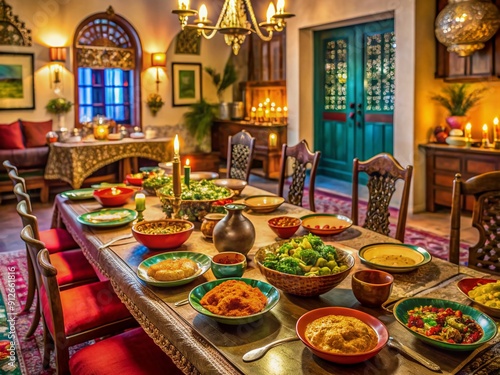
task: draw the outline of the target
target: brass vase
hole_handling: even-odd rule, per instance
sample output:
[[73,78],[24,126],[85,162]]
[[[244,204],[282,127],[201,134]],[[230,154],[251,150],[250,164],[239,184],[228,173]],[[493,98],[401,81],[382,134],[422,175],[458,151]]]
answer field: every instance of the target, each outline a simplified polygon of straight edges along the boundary
[[214,245],[219,252],[232,251],[241,253],[246,256],[253,246],[255,241],[255,229],[251,221],[243,215],[243,211],[247,206],[243,204],[236,204],[232,203],[224,206],[227,212],[227,215],[215,225],[213,232],[213,241]]

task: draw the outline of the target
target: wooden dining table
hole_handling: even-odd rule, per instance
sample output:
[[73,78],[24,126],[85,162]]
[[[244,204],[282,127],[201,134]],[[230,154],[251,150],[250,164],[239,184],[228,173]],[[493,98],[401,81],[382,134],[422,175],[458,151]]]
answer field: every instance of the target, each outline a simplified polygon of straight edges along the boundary
[[[188,304],[176,308],[174,303],[187,298],[190,291],[198,285],[215,279],[210,270],[187,285],[165,288],[151,286],[140,280],[137,274],[137,267],[145,259],[162,252],[149,250],[131,237],[99,250],[101,245],[117,237],[131,232],[131,224],[114,228],[96,228],[81,224],[77,220],[79,215],[102,208],[96,201],[71,201],[59,195],[55,200],[53,226],[65,226],[80,246],[89,260],[104,278],[109,278],[117,294],[155,343],[187,374],[406,374],[428,374],[435,373],[410,358],[386,346],[375,357],[356,365],[340,365],[316,357],[301,341],[289,342],[273,348],[261,360],[245,363],[241,357],[248,351],[267,344],[275,340],[295,335],[295,325],[300,316],[313,309],[330,306],[348,307],[366,312],[380,319],[386,326],[390,335],[439,365],[443,374],[455,373],[471,362],[479,352],[452,352],[433,347],[415,338],[399,323],[388,309],[363,307],[352,294],[350,275],[339,285],[325,294],[315,297],[300,297],[281,292],[279,303],[258,321],[243,325],[224,325],[198,313]],[[434,257],[431,262],[411,272],[394,274],[395,279],[390,301],[396,301],[405,297],[418,296],[447,299],[466,304],[470,303],[454,284],[464,277],[484,277],[488,275]],[[281,215],[300,217],[311,212],[306,209],[285,203],[274,212],[265,214],[248,211],[244,215],[251,220],[256,229],[256,241],[248,255],[250,264],[242,277],[266,281],[253,260],[258,249],[279,240],[266,223],[269,218]],[[366,268],[357,255],[359,249],[368,244],[398,241],[357,226],[352,226],[341,234],[325,237],[324,241],[351,253],[357,261],[353,270]],[[196,223],[195,229],[188,241],[174,251],[192,251],[212,256],[218,252],[211,241],[204,238],[200,231],[200,223]],[[165,218],[159,198],[148,195],[144,215],[146,221]],[[268,193],[255,187],[247,186],[238,198]],[[306,231],[301,227],[295,236],[306,235]],[[132,200],[125,208],[135,208]],[[481,349],[488,349],[493,346],[487,343]],[[498,336],[491,342],[498,343]]]

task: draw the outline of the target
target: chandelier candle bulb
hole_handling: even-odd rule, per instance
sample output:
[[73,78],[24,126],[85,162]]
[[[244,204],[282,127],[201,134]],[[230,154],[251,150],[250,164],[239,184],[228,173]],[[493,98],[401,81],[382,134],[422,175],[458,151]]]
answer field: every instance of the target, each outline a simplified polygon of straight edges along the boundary
[[277,3],[277,14],[283,14],[284,12],[285,4],[285,0],[278,0]]
[[135,197],[136,211],[144,211],[146,207],[146,199],[145,194],[141,193],[137,193]]
[[189,188],[190,182],[190,174],[191,170],[190,163],[189,159],[186,159],[186,164],[184,167],[184,181],[185,185]]
[[266,16],[267,16],[266,22],[269,24],[273,23],[273,18],[276,12],[275,9],[274,5],[271,1],[270,3],[267,12]]

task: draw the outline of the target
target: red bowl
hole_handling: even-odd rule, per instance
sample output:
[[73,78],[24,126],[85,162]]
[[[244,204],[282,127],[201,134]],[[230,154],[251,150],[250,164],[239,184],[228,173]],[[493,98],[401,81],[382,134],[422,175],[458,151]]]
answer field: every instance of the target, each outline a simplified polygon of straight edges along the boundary
[[[164,220],[146,221],[142,221],[133,225],[132,230],[133,235],[137,241],[150,249],[155,250],[171,249],[180,247],[183,243],[187,241],[194,229],[194,224],[190,221],[178,219],[162,219]],[[173,226],[180,227],[180,226],[185,227],[181,230],[173,233],[159,233],[164,231]],[[145,231],[155,232],[157,233],[145,233]]]
[[103,206],[108,207],[114,207],[124,205],[131,198],[135,191],[136,190],[131,188],[125,187],[110,187],[102,189],[95,190],[93,194],[94,198]]
[[135,177],[135,175],[133,174],[130,174],[126,175],[126,181],[131,185],[138,186],[142,186],[143,179],[142,174],[141,175],[140,173],[141,177]]
[[288,216],[278,216],[280,217],[275,217],[268,220],[268,225],[279,237],[283,239],[287,239],[294,235],[296,231],[297,231],[301,224],[301,219]]
[[[381,321],[374,317],[366,313],[354,309],[339,307],[326,307],[309,311],[300,317],[296,325],[296,333],[301,340],[313,353],[319,357],[332,362],[342,364],[355,364],[369,359],[376,355],[387,343],[389,336],[387,329]],[[329,315],[337,315],[353,317],[360,320],[372,328],[378,336],[378,341],[375,348],[365,352],[352,354],[344,354],[325,351],[314,346],[306,337],[305,332],[308,324],[317,319]]]

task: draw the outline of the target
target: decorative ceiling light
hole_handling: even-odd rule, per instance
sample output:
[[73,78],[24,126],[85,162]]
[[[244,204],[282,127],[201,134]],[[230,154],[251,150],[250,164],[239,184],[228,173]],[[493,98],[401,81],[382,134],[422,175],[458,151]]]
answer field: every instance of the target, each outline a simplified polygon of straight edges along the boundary
[[448,4],[438,15],[435,22],[435,31],[438,41],[446,46],[449,52],[454,52],[463,57],[468,56],[484,47],[484,42],[488,41],[496,32],[500,24],[500,13],[497,7],[489,0],[449,0]]
[[[277,6],[270,2],[267,12],[267,18],[265,22],[257,23],[254,12],[252,7],[251,0],[225,0],[219,18],[214,26],[210,26],[211,22],[208,20],[207,9],[203,3],[200,7],[199,12],[195,10],[189,9],[189,0],[178,0],[178,8],[171,12],[178,15],[182,30],[187,27],[198,30],[198,34],[203,36],[207,39],[213,38],[217,32],[223,34],[227,44],[231,46],[234,54],[237,55],[243,42],[248,34],[254,32],[264,41],[271,41],[274,31],[282,31],[286,25],[286,19],[295,16],[293,14],[285,12],[285,0],[277,0]],[[199,18],[192,24],[188,24],[188,17],[196,15],[199,14]],[[266,29],[267,35],[261,32],[260,27]],[[248,21],[247,12],[250,17],[250,21]]]

